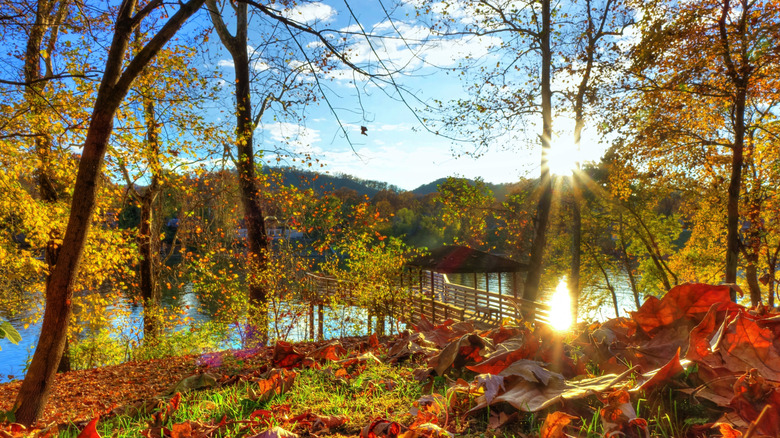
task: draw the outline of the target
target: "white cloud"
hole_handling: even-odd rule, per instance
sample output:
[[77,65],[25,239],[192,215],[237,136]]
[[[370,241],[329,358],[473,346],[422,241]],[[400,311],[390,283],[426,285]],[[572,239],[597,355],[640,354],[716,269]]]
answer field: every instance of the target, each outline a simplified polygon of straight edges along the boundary
[[300,22],[311,24],[317,22],[327,21],[336,16],[336,11],[330,6],[321,2],[313,2],[300,4],[293,8],[289,8],[282,11],[282,15],[287,18]]
[[281,143],[290,148],[292,153],[301,154],[318,154],[322,151],[316,146],[321,139],[319,130],[296,124],[284,122],[277,122],[279,123],[270,124],[262,127],[263,134],[268,134],[274,142]]
[[219,60],[217,64],[220,67],[228,67],[232,68],[234,67],[234,63],[233,61],[228,59],[223,59],[225,60]]

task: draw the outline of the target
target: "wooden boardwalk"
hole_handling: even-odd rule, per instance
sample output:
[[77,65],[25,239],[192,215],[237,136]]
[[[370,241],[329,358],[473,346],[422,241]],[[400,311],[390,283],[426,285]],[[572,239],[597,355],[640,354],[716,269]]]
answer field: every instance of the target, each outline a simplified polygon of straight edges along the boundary
[[[380,303],[373,303],[373,307],[381,309],[382,313],[404,322],[413,324],[419,321],[421,316],[436,324],[450,319],[456,322],[470,320],[485,328],[498,326],[504,321],[531,321],[535,323],[545,323],[549,322],[550,306],[508,295],[468,287],[451,283],[445,274],[426,272],[419,275],[406,274],[398,279],[397,294],[391,294],[393,298]],[[314,338],[314,305],[318,308],[319,321],[318,334],[322,338],[323,307],[332,302],[359,305],[359,301],[354,293],[355,284],[307,272],[306,276],[309,284],[306,299],[310,304],[310,335]]]

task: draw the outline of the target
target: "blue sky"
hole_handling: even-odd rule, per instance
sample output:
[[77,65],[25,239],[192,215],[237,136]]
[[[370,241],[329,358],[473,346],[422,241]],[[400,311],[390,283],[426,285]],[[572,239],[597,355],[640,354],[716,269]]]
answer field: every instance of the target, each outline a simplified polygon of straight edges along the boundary
[[[307,107],[304,122],[281,121],[266,117],[258,131],[258,147],[273,149],[282,145],[299,153],[309,154],[325,166],[319,170],[334,173],[345,173],[365,179],[384,181],[408,190],[445,176],[479,177],[491,183],[515,182],[520,178],[538,176],[540,153],[536,139],[540,131],[531,119],[526,132],[513,134],[526,140],[500,141],[480,153],[478,158],[463,152],[474,152],[474,145],[456,142],[427,131],[418,119],[426,116],[423,103],[436,99],[444,101],[462,96],[464,83],[449,71],[466,57],[477,58],[486,56],[490,38],[467,37],[437,41],[423,24],[416,22],[413,6],[406,5],[394,11],[392,27],[377,0],[361,0],[349,3],[354,14],[368,32],[395,35],[397,30],[406,37],[371,41],[374,48],[388,65],[403,66],[406,74],[394,76],[395,82],[407,90],[407,103],[400,102],[394,89],[364,82],[347,68],[341,67],[322,75],[330,103],[336,110],[340,121],[324,103]],[[343,2],[300,2],[296,8],[283,12],[289,17],[316,27],[343,30],[359,30]],[[350,35],[350,60],[362,65],[377,64],[364,37]],[[597,160],[604,148],[595,141],[592,133],[585,132],[582,156],[584,160]],[[556,120],[556,130],[560,145],[571,136],[572,122],[562,119]],[[218,64],[227,78],[232,74],[230,57],[222,50]],[[574,153],[569,151],[553,152],[553,166],[563,161],[571,162]],[[257,69],[270,68],[259,57]],[[265,158],[274,164],[276,156],[268,153]],[[349,135],[349,142],[339,125],[339,121]],[[361,135],[361,126],[366,126],[368,135]]]

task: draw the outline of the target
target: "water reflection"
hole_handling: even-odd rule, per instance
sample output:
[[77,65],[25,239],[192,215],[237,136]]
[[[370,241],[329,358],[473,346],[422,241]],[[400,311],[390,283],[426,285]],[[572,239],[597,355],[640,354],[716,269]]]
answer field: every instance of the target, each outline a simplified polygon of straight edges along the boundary
[[[0,308],[0,316],[9,321],[21,334],[22,340],[17,346],[4,339],[0,341],[0,383],[23,378],[40,334],[41,321],[26,324],[34,312],[28,311],[9,317],[10,313]],[[183,330],[199,323],[211,321],[222,305],[217,298],[201,298],[191,283],[179,289],[165,290],[161,301],[166,309],[176,311],[186,323],[178,326],[175,330]],[[112,329],[113,337],[127,343],[134,341],[138,343],[142,340],[143,326],[143,308],[130,295],[126,294],[101,310],[106,325]],[[272,338],[284,338],[291,341],[302,341],[310,338],[309,309],[307,305],[282,301],[269,305],[269,333]],[[336,306],[324,309],[323,332],[326,339],[368,333],[366,310],[350,306]],[[237,322],[226,328],[222,341],[215,349],[241,348],[248,336],[246,326]],[[81,323],[85,338],[96,334],[107,327],[96,324]],[[83,305],[73,312],[95,312],[92,308]],[[387,324],[392,327],[395,322],[388,318]],[[109,295],[106,290],[101,295]]]

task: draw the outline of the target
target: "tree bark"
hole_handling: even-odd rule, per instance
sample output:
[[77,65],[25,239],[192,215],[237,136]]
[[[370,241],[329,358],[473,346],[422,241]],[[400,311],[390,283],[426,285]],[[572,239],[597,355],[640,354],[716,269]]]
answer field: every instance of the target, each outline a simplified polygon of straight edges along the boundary
[[182,6],[149,42],[128,64],[123,73],[122,68],[132,30],[157,3],[152,4],[135,15],[135,0],[126,0],[120,5],[113,38],[109,51],[103,76],[93,110],[76,178],[69,220],[56,263],[47,283],[46,302],[40,337],[27,374],[21,386],[13,408],[17,422],[29,426],[35,423],[42,413],[49,396],[53,379],[65,345],[65,335],[72,310],[71,302],[73,289],[95,205],[95,199],[103,160],[113,128],[113,119],[117,109],[133,81],[138,76],[160,49],[178,30],[185,21],[202,5],[205,0],[191,0]]
[[551,147],[552,131],[552,109],[551,70],[552,56],[550,42],[551,8],[551,0],[542,0],[542,29],[540,35],[541,63],[541,100],[542,106],[543,128],[541,139],[542,150],[540,184],[541,192],[536,213],[534,235],[528,270],[524,287],[524,298],[532,301],[538,298],[541,280],[543,256],[546,244],[546,232],[548,227],[553,191],[553,187],[549,164],[549,152]]

